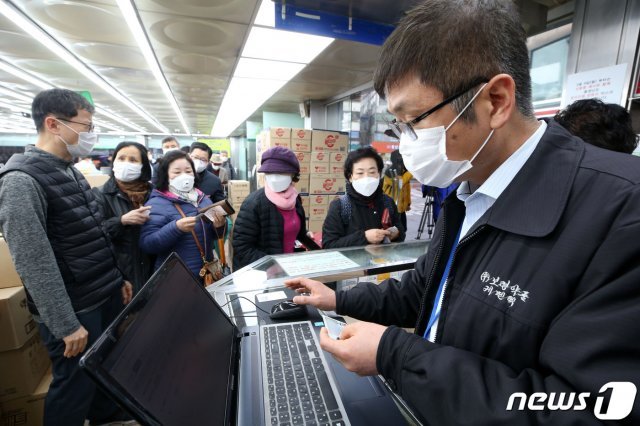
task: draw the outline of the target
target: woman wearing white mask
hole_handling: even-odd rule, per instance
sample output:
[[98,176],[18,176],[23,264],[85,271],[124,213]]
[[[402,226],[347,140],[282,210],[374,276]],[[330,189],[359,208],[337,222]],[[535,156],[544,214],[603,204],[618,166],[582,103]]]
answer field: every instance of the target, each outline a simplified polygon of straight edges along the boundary
[[150,207],[143,206],[149,198],[152,188],[148,181],[151,175],[151,168],[145,147],[135,142],[122,142],[116,147],[113,157],[111,178],[101,187],[92,189],[95,195],[104,218],[103,227],[110,237],[118,261],[118,265],[125,278],[133,284],[134,294],[141,288],[153,272],[153,258],[140,250],[139,245],[140,227],[148,220]]
[[344,165],[344,174],[348,182],[346,186],[347,193],[331,203],[327,216],[324,223],[322,236],[323,248],[335,248],[404,241],[405,235],[405,230],[393,200],[382,192],[380,177],[383,167],[383,161],[379,154],[371,147],[364,147],[349,153]]
[[218,232],[215,227],[224,230],[225,218],[216,216],[213,224],[202,217],[197,218],[198,210],[211,205],[212,201],[203,192],[196,188],[197,180],[194,163],[188,154],[181,151],[171,151],[159,162],[157,184],[145,206],[151,207],[149,220],[141,227],[140,246],[143,251],[157,256],[154,269],[157,269],[172,252],[176,252],[196,277],[200,277],[205,264],[214,260],[214,250],[217,250]]
[[310,248],[315,246],[307,235],[304,209],[297,191],[292,183],[299,181],[300,166],[297,158],[293,151],[283,147],[275,147],[267,150],[262,154],[261,166],[258,172],[265,173],[266,186],[250,194],[242,204],[235,223],[233,241],[234,256],[233,261],[235,271],[267,255],[290,253],[294,251],[295,241],[298,240]]

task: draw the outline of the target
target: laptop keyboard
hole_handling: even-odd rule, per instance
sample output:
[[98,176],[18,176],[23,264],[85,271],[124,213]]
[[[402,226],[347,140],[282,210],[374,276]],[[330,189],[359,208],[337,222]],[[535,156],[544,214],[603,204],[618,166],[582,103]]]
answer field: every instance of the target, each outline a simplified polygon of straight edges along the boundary
[[264,384],[264,396],[266,425],[278,425],[341,426],[350,425],[331,374],[327,374],[328,366],[323,356],[317,337],[311,328],[309,321],[282,324],[266,325],[261,326],[262,335],[261,342],[263,369],[266,373]]

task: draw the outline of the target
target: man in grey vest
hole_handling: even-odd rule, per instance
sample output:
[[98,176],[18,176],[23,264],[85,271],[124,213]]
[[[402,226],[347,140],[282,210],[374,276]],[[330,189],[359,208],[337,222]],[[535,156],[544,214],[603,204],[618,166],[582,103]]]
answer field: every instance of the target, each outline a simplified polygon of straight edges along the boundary
[[73,157],[89,155],[97,139],[92,122],[93,106],[77,93],[63,89],[50,89],[37,94],[32,105],[32,114],[38,133],[37,145],[26,147],[25,154],[14,154],[0,172],[0,227],[9,247],[13,261],[26,289],[29,309],[39,324],[40,333],[51,358],[54,378],[45,402],[45,425],[82,425],[87,418],[94,424],[126,419],[126,415],[100,392],[78,366],[80,356],[98,337],[132,295],[132,285],[124,280],[117,266],[108,238],[101,228],[102,219],[95,199],[85,178],[73,166]]

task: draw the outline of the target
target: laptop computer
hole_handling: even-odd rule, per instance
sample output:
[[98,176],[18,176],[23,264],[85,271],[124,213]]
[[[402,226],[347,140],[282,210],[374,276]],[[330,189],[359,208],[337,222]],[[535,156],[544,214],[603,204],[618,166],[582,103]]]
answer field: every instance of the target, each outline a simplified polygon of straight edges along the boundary
[[[238,328],[194,277],[177,255],[172,254],[82,358],[79,364],[100,387],[142,424],[157,425],[273,425],[277,424],[334,425],[401,425],[407,422],[389,393],[377,377],[360,377],[347,371],[329,355],[320,350],[317,335],[319,327],[308,321],[303,321]],[[294,343],[297,335],[304,343]]]

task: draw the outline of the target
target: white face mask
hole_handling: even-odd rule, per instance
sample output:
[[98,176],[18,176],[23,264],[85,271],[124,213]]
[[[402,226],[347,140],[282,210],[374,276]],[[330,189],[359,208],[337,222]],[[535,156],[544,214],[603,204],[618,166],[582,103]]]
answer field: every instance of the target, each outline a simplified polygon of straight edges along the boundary
[[216,165],[212,164],[212,168],[215,170],[219,170],[220,169],[220,165]]
[[132,163],[124,161],[117,161],[113,163],[113,172],[114,176],[117,180],[125,182],[129,182],[137,180],[141,175],[142,168],[142,164],[138,163]]
[[273,174],[266,174],[265,177],[266,183],[269,187],[269,188],[275,192],[282,192],[289,188],[292,182],[292,178],[291,175]]
[[368,177],[363,177],[356,180],[352,180],[351,184],[355,190],[360,194],[366,197],[371,196],[376,190],[379,186],[380,181],[378,178]]
[[58,136],[62,142],[66,145],[67,150],[72,157],[80,157],[89,155],[92,151],[94,147],[98,140],[98,136],[96,133],[82,132],[77,132],[71,127],[65,124],[61,120],[56,120],[60,123],[71,130],[79,136],[77,144],[71,145],[68,143],[59,135]]
[[163,155],[165,155],[169,152],[178,150],[181,148],[175,147],[171,148],[162,148]]
[[447,127],[441,126],[424,129],[414,129],[418,138],[414,141],[403,133],[400,139],[400,153],[407,169],[418,181],[424,184],[441,188],[445,188],[449,186],[460,176],[473,167],[472,162],[482,150],[493,134],[493,129],[480,147],[470,160],[463,160],[459,161],[449,160],[446,155],[446,132],[473,102],[485,86],[486,82],[462,110]]
[[195,177],[192,175],[184,173],[170,180],[170,185],[172,188],[182,192],[187,192],[193,189]]
[[224,156],[221,156],[220,158],[223,163],[226,161],[227,161],[228,157]]
[[193,161],[196,169],[196,173],[200,173],[204,171],[205,170],[207,166],[207,162],[198,159],[194,159]]

